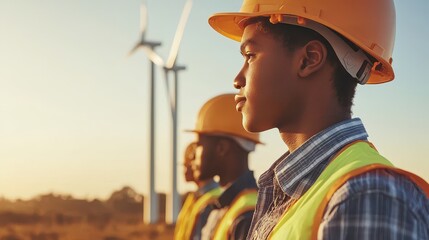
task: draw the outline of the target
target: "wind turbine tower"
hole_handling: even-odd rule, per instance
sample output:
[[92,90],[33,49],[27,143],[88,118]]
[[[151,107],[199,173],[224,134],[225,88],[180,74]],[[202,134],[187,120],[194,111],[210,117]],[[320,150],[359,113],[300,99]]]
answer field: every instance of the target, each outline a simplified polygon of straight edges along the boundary
[[[177,147],[178,103],[178,89],[179,83],[178,72],[186,69],[186,67],[176,65],[177,56],[180,44],[184,31],[192,6],[192,0],[187,0],[184,7],[173,41],[168,58],[164,67],[166,85],[167,87],[167,91],[170,101],[170,105],[172,117],[172,191],[168,198],[166,215],[167,213],[166,219],[167,223],[175,223],[180,209],[180,203],[181,201],[180,196],[177,190],[177,167],[178,163],[177,158]],[[174,75],[174,84],[173,97],[171,94],[168,77],[171,70]]]
[[144,201],[144,222],[148,224],[153,224],[157,222],[159,218],[158,209],[158,198],[155,189],[155,116],[155,64],[163,64],[162,60],[154,51],[155,47],[160,46],[161,42],[147,41],[145,36],[147,29],[147,10],[146,6],[143,2],[140,9],[140,27],[141,35],[140,39],[132,49],[129,54],[130,55],[140,48],[142,47],[150,61],[149,69],[150,87],[150,101],[149,105],[150,111],[149,138],[149,177],[148,186],[149,192]]

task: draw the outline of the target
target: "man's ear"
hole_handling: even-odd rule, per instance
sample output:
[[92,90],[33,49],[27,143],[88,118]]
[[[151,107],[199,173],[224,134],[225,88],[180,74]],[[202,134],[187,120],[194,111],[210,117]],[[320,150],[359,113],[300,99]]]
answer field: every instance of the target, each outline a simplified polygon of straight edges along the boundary
[[216,154],[221,157],[224,157],[228,152],[231,147],[231,142],[226,139],[221,139],[217,141],[216,148]]
[[327,49],[324,44],[317,40],[312,40],[305,45],[301,50],[300,68],[298,72],[299,76],[304,78],[309,76],[323,67],[326,62],[327,56]]

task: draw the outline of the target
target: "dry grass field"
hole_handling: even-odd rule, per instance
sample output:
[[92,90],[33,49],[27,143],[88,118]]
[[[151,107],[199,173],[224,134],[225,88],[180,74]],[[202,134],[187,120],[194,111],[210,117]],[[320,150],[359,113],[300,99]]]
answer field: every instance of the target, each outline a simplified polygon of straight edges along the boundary
[[150,226],[141,224],[132,225],[128,224],[112,224],[102,227],[102,228],[87,224],[49,225],[43,225],[39,224],[35,225],[14,225],[2,226],[0,229],[0,240],[138,240],[166,240],[173,239],[173,235],[174,227],[163,224],[153,225]]
[[29,200],[10,200],[0,197],[0,240],[138,240],[165,240],[173,239],[174,226],[165,225],[165,194],[159,194],[159,214],[160,218],[158,224],[148,225],[143,224],[143,195],[136,193],[131,187],[125,187],[112,193],[108,200],[96,200],[78,199],[68,196],[53,194],[52,193],[41,195]]

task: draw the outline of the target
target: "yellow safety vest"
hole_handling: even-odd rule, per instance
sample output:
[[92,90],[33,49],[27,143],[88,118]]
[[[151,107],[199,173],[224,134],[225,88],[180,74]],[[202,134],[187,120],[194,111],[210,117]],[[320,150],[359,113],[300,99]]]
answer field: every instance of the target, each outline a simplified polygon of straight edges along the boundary
[[178,239],[177,240],[181,239],[184,235],[184,234],[186,227],[187,221],[186,217],[190,212],[194,203],[195,203],[196,199],[195,195],[191,192],[186,198],[180,211],[177,219],[174,234],[174,239]]
[[196,223],[198,219],[201,212],[206,207],[213,202],[222,194],[222,190],[218,187],[209,191],[198,198],[195,198],[194,194],[190,194],[185,201],[181,210],[178,216],[176,223],[174,237],[175,240],[186,240],[190,239]]
[[302,240],[313,239],[317,239],[317,233],[326,207],[333,194],[348,180],[363,173],[376,169],[386,169],[391,170],[407,177],[420,187],[429,197],[429,184],[419,177],[411,173],[396,168],[376,151],[370,143],[361,141],[350,144],[343,148],[321,174],[314,184],[310,188],[299,200],[288,209],[274,228],[268,239],[298,239]]
[[250,190],[245,190],[240,193],[233,201],[221,219],[218,223],[215,228],[215,232],[213,236],[213,240],[225,240],[229,239],[231,231],[231,227],[235,219],[236,219],[241,215],[246,212],[250,211],[254,211],[256,205],[257,199],[257,193],[256,189],[248,189]]

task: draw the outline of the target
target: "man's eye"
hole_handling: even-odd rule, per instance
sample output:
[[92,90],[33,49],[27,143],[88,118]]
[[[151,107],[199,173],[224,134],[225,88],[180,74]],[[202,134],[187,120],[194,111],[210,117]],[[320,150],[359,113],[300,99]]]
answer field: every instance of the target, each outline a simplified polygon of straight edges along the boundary
[[255,55],[256,54],[249,52],[244,53],[242,54],[245,59],[245,61],[248,61],[252,59]]

